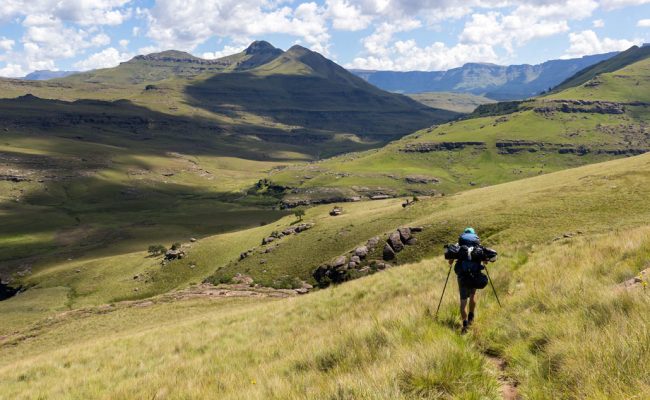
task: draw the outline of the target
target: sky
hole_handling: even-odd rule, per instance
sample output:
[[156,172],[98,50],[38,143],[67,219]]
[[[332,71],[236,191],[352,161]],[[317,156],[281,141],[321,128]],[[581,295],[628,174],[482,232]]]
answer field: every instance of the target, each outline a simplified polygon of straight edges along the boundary
[[172,49],[186,51],[200,57],[211,59],[241,51],[255,40],[266,40],[283,49],[299,44],[319,52],[348,68],[384,70],[447,70],[472,61],[501,64],[536,64],[550,59],[569,58],[626,49],[635,44],[650,42],[650,0],[526,0],[520,1],[498,0],[319,0],[315,1],[285,0],[0,0],[0,76],[20,77],[35,70],[87,70],[114,66],[137,55]]

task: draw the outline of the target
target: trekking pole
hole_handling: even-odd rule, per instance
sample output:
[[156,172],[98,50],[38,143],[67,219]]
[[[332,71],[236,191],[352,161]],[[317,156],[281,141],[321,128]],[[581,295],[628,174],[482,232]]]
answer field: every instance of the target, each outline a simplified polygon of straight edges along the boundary
[[500,302],[496,291],[491,278],[488,271],[487,266],[488,265],[484,265],[488,279],[492,288],[496,299],[500,307],[502,307],[501,303]]
[[450,274],[452,268],[452,264],[450,264],[449,270],[446,279],[441,296],[435,315],[435,319],[437,320],[438,312],[440,308],[441,304],[446,288]]

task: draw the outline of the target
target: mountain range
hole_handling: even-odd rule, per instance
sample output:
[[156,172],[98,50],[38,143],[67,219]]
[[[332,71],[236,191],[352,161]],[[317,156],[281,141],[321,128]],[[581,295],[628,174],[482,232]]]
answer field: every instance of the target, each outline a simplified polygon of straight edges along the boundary
[[554,87],[581,70],[614,56],[617,52],[585,56],[580,58],[570,59],[551,60],[535,65],[526,64],[505,66],[483,63],[467,63],[461,67],[443,71],[413,71],[409,72],[383,71],[351,70],[352,72],[378,87],[392,92],[407,93],[434,92],[448,92],[469,93],[486,97],[496,100],[504,100],[523,99],[537,95]]

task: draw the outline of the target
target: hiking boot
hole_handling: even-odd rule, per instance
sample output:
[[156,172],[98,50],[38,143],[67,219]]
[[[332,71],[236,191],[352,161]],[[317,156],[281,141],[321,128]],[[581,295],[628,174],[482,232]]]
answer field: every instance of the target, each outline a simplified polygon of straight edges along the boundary
[[468,320],[464,320],[463,322],[463,326],[461,330],[461,334],[466,334],[469,326],[469,324]]
[[468,317],[468,321],[467,319],[468,325],[471,325],[473,323],[474,317],[474,312],[469,312]]

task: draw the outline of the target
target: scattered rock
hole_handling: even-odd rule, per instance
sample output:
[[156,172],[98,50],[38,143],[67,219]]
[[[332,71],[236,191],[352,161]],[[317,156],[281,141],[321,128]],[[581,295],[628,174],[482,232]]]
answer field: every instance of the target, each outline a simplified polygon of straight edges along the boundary
[[413,245],[417,244],[417,238],[413,237],[412,237],[408,239],[405,244],[408,245]]
[[285,229],[281,232],[285,235],[290,235],[295,233],[296,232],[295,228],[291,227]]
[[82,271],[79,269],[75,269],[75,273],[79,273]]
[[360,257],[355,255],[350,258],[350,261],[355,263],[360,265],[361,261]]
[[357,265],[357,263],[353,261],[350,261],[348,264],[348,269],[355,269]]
[[183,250],[179,249],[169,249],[165,254],[164,259],[167,260],[171,260],[180,259],[184,258],[186,254]]
[[364,273],[366,273],[370,271],[372,269],[368,266],[365,266],[360,269],[359,268],[359,272]]
[[397,232],[399,233],[401,241],[404,243],[405,243],[412,237],[410,228],[398,228]]
[[404,247],[404,245],[401,240],[400,233],[397,231],[393,232],[392,232],[387,240],[387,242],[394,251],[394,253],[400,252]]
[[368,246],[358,246],[354,251],[355,257],[360,258],[365,258],[367,255],[369,251]]
[[137,275],[136,275],[132,278],[135,280],[136,280],[141,276]]
[[341,207],[334,207],[329,213],[330,216],[337,216],[342,214],[343,210]]
[[386,243],[383,250],[383,254],[382,255],[384,260],[391,260],[395,258],[395,252],[391,246],[387,243]]
[[405,177],[405,181],[410,184],[430,184],[428,183],[436,184],[440,182],[440,180],[436,178],[423,175],[409,175]]
[[347,260],[345,256],[340,256],[336,258],[330,265],[334,268],[340,267],[346,264]]
[[372,200],[379,200],[388,199],[392,197],[388,195],[387,195],[374,195],[369,198]]
[[252,285],[254,281],[252,277],[239,273],[238,273],[232,278],[232,282],[236,284],[239,284]]
[[308,289],[304,288],[296,288],[298,289],[294,289],[296,293],[301,294],[306,294],[310,291]]
[[192,237],[191,239],[190,237],[190,242],[195,242],[198,240],[196,238]]
[[378,237],[373,237],[367,241],[367,246],[369,249],[373,249],[379,244],[380,240],[380,238]]
[[274,241],[276,238],[272,236],[271,236],[264,238],[262,241],[262,245],[265,245],[270,243]]
[[410,227],[411,232],[422,232],[424,228],[422,226],[419,226],[415,227]]

